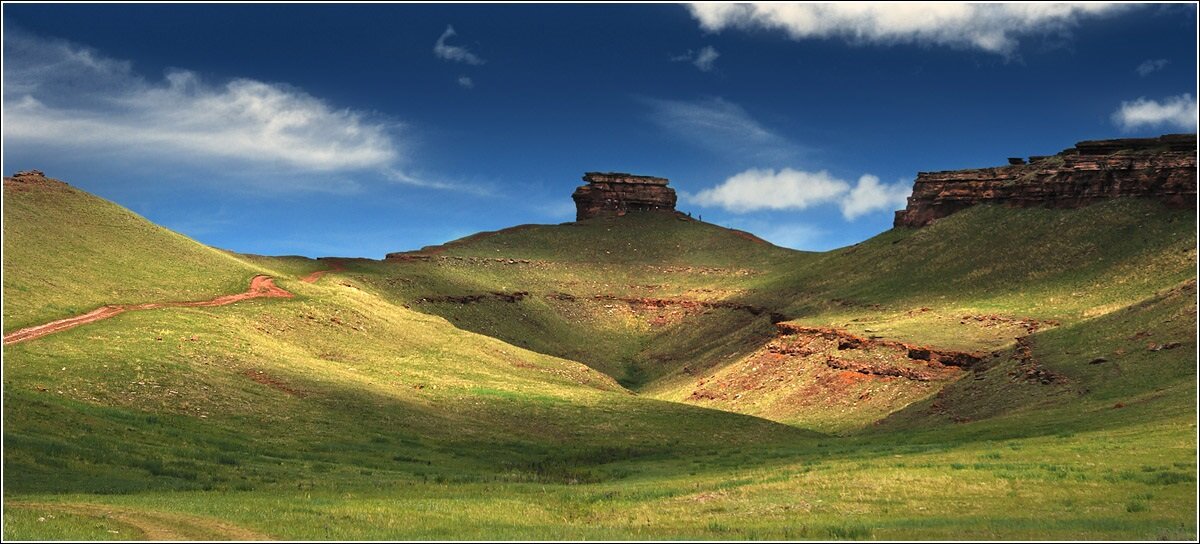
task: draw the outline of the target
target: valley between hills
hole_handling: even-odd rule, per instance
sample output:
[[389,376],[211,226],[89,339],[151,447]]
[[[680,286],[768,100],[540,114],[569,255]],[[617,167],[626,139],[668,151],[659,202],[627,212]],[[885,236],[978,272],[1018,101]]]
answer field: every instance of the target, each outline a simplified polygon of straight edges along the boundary
[[896,227],[858,244],[827,252],[795,251],[675,212],[666,179],[590,172],[576,195],[580,220],[558,225],[524,225],[375,259],[244,255],[206,246],[37,171],[4,180],[4,539],[134,540],[279,539],[888,539],[1195,539],[1196,535],[1197,275],[1195,136],[1083,143],[1060,154],[989,169],[921,174]]

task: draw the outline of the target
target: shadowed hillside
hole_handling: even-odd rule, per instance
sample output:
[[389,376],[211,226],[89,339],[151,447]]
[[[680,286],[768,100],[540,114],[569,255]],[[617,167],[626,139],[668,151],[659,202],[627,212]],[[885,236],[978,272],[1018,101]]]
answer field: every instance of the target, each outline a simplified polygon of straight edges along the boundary
[[[1015,339],[1058,327],[1077,325],[1143,300],[1195,276],[1194,211],[1170,209],[1150,200],[1112,200],[1076,210],[1014,209],[982,206],[963,211],[924,229],[896,229],[857,245],[821,254],[783,250],[711,225],[665,214],[641,214],[555,226],[530,226],[474,237],[375,263],[360,262],[352,267],[355,276],[396,302],[445,317],[459,326],[538,351],[584,362],[636,389],[661,398],[752,414],[830,432],[860,427],[935,393],[968,373],[966,368],[921,370],[929,361],[910,359],[906,350],[868,349],[859,358],[854,350],[799,349],[779,345],[778,321],[842,330],[859,336],[1000,358],[1018,347]],[[893,369],[915,368],[916,379],[895,379]]]
[[[851,247],[819,254],[781,249],[739,232],[665,213],[637,213],[554,226],[523,226],[377,260],[240,256],[217,251],[148,224],[116,206],[59,184],[44,190],[5,184],[5,328],[66,316],[106,304],[191,300],[244,291],[249,277],[264,273],[292,297],[245,299],[224,306],[162,307],[124,314],[4,347],[5,538],[94,539],[116,534],[139,538],[447,539],[1184,538],[1194,537],[1195,462],[1195,213],[1141,200],[1110,201],[1075,210],[971,208],[919,230],[897,229]],[[93,256],[74,267],[61,252],[39,258],[35,239],[30,232]],[[30,261],[52,274],[53,291],[37,286]],[[94,221],[45,220],[57,212]]]

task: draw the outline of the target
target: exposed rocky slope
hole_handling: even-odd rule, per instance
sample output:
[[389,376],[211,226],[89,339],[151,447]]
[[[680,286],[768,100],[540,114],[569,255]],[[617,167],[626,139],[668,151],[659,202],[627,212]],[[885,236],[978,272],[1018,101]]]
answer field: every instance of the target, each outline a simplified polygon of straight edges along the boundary
[[935,220],[977,204],[990,203],[1019,207],[1042,206],[1064,208],[1080,207],[1100,200],[1118,197],[1156,197],[1171,206],[1194,208],[1197,191],[1196,134],[1175,134],[1151,138],[1084,141],[1053,156],[1031,156],[1028,162],[1020,158],[1010,158],[1008,166],[965,170],[919,173],[906,209],[897,212],[894,225],[898,227],[922,227]]
[[674,211],[677,198],[674,190],[666,186],[669,181],[665,178],[618,173],[587,172],[582,178],[589,184],[577,188],[572,197],[577,207],[577,221],[603,215],[623,215],[629,211],[644,211],[651,210]]

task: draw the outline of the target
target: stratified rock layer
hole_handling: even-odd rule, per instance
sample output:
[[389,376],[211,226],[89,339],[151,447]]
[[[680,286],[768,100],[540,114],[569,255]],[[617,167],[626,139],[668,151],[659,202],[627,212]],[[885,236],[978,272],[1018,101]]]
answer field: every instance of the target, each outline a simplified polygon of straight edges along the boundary
[[1172,134],[1155,138],[1084,141],[1054,156],[1032,156],[1027,165],[1010,158],[1010,165],[980,169],[919,173],[906,209],[896,212],[895,227],[922,227],[933,221],[974,205],[987,203],[1023,207],[1039,206],[1065,208],[1081,207],[1101,200],[1119,197],[1154,197],[1173,207],[1195,207],[1197,191],[1197,142],[1195,134]]
[[572,196],[577,206],[577,221],[604,215],[622,215],[631,211],[674,211],[677,198],[675,191],[667,186],[668,180],[664,178],[618,173],[587,172],[582,178],[589,184],[578,187]]

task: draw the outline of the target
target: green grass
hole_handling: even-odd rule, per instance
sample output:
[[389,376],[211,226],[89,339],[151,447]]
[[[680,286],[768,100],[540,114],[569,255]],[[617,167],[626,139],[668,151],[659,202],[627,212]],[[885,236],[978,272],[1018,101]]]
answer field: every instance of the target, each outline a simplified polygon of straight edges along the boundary
[[[176,286],[198,289],[191,271],[232,269],[228,292],[243,290],[249,273],[272,273],[296,298],[251,300],[228,306],[134,312],[4,348],[5,539],[96,539],[169,533],[200,538],[237,538],[246,531],[286,539],[1195,539],[1195,214],[1122,200],[1077,210],[974,208],[920,230],[890,231],[854,247],[821,254],[786,251],[707,224],[650,214],[558,226],[530,226],[428,249],[429,260],[353,261],[314,285],[296,279],[327,265],[310,259],[231,255],[177,239],[198,260],[160,275],[125,296],[176,299]],[[851,400],[803,369],[785,386],[740,391],[745,402],[719,404],[685,399],[698,378],[748,373],[774,332],[770,311],[794,321],[944,347],[997,352],[983,367],[944,382],[885,382],[896,393]],[[65,255],[32,262],[55,273],[64,290],[16,298],[20,315],[103,302],[106,278],[126,262],[157,262],[160,251],[122,241],[130,233],[93,223],[39,224],[59,237],[97,239],[98,263],[66,272]],[[1029,338],[1039,367],[1067,379],[1050,385],[1014,379],[1013,325],[985,326],[960,318],[970,313],[1057,321]],[[8,236],[36,218],[11,210],[5,193],[5,327],[10,313],[10,272],[37,258],[28,238]],[[640,307],[613,296],[753,306],[765,314],[727,307]],[[60,197],[85,208],[77,213],[135,217],[74,191]],[[1150,351],[1146,342],[1181,342],[1176,349]],[[785,399],[808,398],[801,411]]]
[[4,516],[4,540],[32,539],[73,541],[86,540],[140,540],[145,536],[144,532],[131,525],[101,516],[75,514],[57,508],[13,506],[6,506]]
[[106,304],[199,300],[246,290],[251,277],[262,271],[221,251],[198,244],[188,238],[155,225],[117,205],[56,181],[14,183],[4,182],[3,330],[7,332],[56,319],[82,314]]

